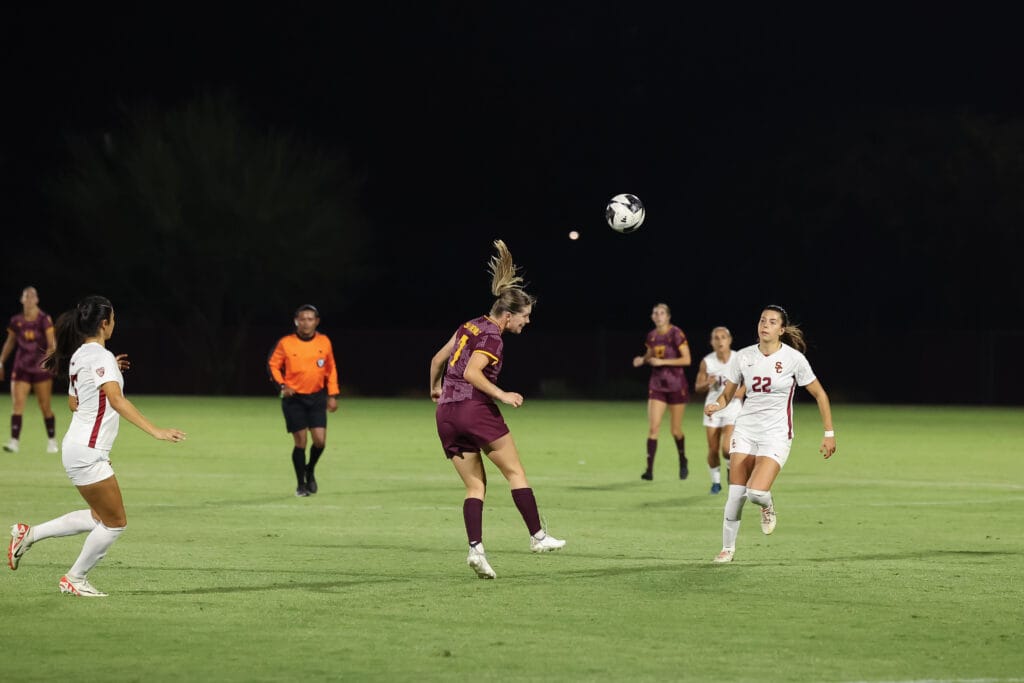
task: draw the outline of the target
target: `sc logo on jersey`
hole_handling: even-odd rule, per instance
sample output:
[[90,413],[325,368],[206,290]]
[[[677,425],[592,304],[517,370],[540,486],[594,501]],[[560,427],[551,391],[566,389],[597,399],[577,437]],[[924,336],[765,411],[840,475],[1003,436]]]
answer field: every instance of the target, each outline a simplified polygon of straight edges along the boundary
[[323,368],[325,364],[325,360],[322,358],[318,359],[317,358],[316,364],[318,368]]
[[781,374],[782,372],[783,367],[781,362],[777,361],[775,364],[775,370],[777,374]]

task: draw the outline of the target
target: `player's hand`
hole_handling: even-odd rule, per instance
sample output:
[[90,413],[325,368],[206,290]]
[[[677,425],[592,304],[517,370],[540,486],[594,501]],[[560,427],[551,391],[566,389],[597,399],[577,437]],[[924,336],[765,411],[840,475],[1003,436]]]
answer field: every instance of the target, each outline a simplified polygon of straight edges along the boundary
[[338,405],[336,397],[330,396],[327,400],[327,411],[334,414],[338,409]]
[[824,437],[818,452],[822,453],[825,459],[829,459],[836,452],[837,448],[835,437]]
[[638,356],[633,358],[633,367],[641,367],[645,362],[645,356]]
[[430,392],[430,397],[433,402],[438,403],[442,393],[441,389],[432,389]]
[[129,370],[131,366],[131,364],[128,358],[127,354],[119,354],[115,356],[115,357],[119,370],[123,372]]
[[517,408],[521,406],[524,400],[523,396],[514,392],[502,392],[497,396],[503,403]]
[[282,398],[285,397],[292,397],[297,393],[293,389],[285,385],[281,390],[280,394]]
[[153,435],[158,439],[168,441],[174,443],[180,442],[186,439],[186,433],[177,429],[169,428],[171,429],[157,429],[157,434]]
[[704,414],[710,417],[712,415],[722,409],[718,401],[705,406]]

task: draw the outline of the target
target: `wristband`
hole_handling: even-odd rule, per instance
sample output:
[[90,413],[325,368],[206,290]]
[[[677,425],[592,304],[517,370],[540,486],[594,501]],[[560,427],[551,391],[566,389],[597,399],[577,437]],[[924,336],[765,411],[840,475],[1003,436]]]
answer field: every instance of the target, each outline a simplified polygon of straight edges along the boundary
[[824,437],[827,438],[834,438],[836,433],[832,430],[827,430],[825,431],[824,432]]

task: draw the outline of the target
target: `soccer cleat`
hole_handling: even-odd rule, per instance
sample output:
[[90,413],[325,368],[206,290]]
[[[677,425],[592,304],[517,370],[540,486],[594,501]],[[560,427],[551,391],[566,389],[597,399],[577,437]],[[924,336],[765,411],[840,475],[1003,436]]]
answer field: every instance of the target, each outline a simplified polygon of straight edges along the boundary
[[21,558],[32,545],[26,540],[30,529],[29,525],[19,523],[12,526],[11,531],[11,539],[8,551],[8,561],[9,567],[13,570],[17,570]]
[[53,438],[49,438],[47,445],[47,453],[53,454],[59,452],[59,447],[57,441]]
[[641,475],[641,479],[647,481],[652,481],[653,479],[653,474],[651,470],[647,470]]
[[714,495],[720,493],[722,489],[721,483],[712,483],[710,490],[710,495]]
[[770,535],[776,527],[776,514],[773,503],[768,506],[761,509],[761,526],[762,532],[766,535]]
[[530,540],[530,548],[531,552],[538,553],[559,550],[565,546],[566,541],[557,539],[549,535],[544,530],[540,530],[537,535],[531,535]]
[[495,579],[496,575],[488,562],[481,542],[474,546],[470,546],[467,563],[476,573],[479,579]]
[[713,560],[714,563],[728,563],[733,561],[734,554],[734,550],[723,549]]
[[686,458],[683,458],[680,463],[679,476],[680,480],[684,480],[688,478],[688,462]]
[[75,580],[66,575],[61,578],[59,585],[61,594],[68,594],[80,597],[107,597],[106,593],[100,591],[93,586],[84,578],[80,580]]
[[318,486],[312,469],[307,469],[306,474],[306,488],[309,494],[316,494],[318,490]]
[[5,451],[12,453],[18,453],[19,449],[19,439],[11,438],[7,444],[3,447]]
[[309,490],[304,486],[298,486],[295,492],[295,497],[308,497],[310,494]]

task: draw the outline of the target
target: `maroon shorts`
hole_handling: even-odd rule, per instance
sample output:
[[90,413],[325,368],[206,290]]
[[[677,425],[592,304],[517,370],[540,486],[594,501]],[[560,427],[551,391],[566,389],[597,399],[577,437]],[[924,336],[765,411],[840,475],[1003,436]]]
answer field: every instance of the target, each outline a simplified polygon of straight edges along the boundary
[[481,449],[509,433],[509,429],[505,423],[497,406],[493,403],[469,400],[438,405],[436,416],[437,429],[445,454],[449,459],[464,453],[479,453]]
[[10,377],[11,381],[24,382],[34,384],[53,380],[53,375],[49,372],[41,368],[35,369],[16,366],[13,370]]
[[684,387],[681,391],[663,391],[649,390],[649,399],[663,402],[670,405],[685,404],[688,400],[688,388]]

